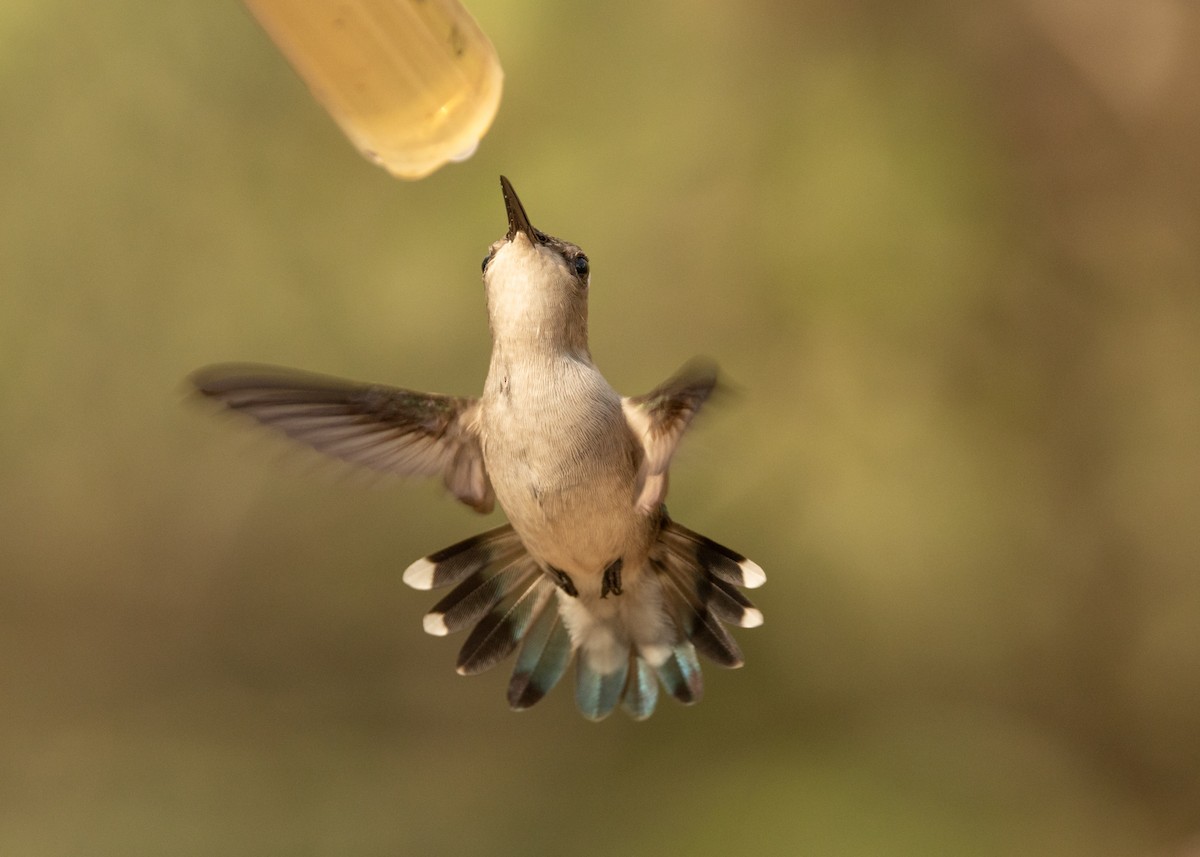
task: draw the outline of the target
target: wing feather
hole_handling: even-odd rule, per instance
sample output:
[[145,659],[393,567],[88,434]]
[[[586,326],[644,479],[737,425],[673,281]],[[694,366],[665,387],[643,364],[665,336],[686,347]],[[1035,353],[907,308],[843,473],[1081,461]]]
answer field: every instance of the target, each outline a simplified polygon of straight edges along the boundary
[[687,364],[673,376],[648,393],[641,396],[623,398],[622,403],[627,422],[641,444],[644,454],[639,477],[638,507],[644,511],[655,510],[666,496],[668,467],[684,433],[717,384],[717,368],[711,361],[696,359]]
[[441,476],[449,490],[464,503],[481,512],[491,511],[495,500],[484,462],[475,420],[478,410],[478,399],[417,392],[395,387],[360,383],[270,366],[243,364],[223,364],[202,369],[190,377],[198,392],[322,452],[362,466],[406,476]]

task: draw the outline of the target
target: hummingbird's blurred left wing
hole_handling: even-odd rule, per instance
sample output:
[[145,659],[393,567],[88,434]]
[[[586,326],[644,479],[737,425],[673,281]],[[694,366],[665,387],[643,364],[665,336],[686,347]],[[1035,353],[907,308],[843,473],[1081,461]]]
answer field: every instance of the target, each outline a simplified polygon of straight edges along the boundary
[[251,364],[222,364],[201,369],[190,377],[199,392],[327,454],[381,471],[407,476],[442,476],[446,487],[461,501],[484,514],[493,508],[494,495],[483,460],[475,419],[478,399],[417,392],[389,386],[358,383],[289,369]]
[[686,429],[717,384],[717,366],[709,361],[695,358],[670,378],[648,393],[640,396],[623,398],[622,403],[627,422],[641,444],[644,455],[639,475],[638,507],[644,511],[656,509],[666,495],[668,466]]

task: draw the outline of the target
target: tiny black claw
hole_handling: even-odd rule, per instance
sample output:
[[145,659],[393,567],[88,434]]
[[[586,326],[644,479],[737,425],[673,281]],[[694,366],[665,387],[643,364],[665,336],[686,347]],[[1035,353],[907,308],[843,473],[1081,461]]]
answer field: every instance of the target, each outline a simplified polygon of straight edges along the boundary
[[555,577],[557,585],[570,597],[578,597],[578,591],[569,575],[565,572],[555,567],[549,566],[550,571]]
[[621,576],[621,572],[623,565],[623,559],[619,557],[604,570],[602,582],[601,595],[602,599],[607,597],[610,593],[616,595],[622,594]]

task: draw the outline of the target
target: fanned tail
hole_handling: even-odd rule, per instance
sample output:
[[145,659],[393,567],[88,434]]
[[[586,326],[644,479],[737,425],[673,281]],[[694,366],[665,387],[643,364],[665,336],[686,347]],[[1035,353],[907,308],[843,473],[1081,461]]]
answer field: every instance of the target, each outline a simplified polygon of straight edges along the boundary
[[740,554],[667,518],[664,511],[663,525],[649,561],[663,586],[666,609],[685,638],[658,670],[660,680],[677,699],[687,704],[699,701],[704,690],[697,651],[724,668],[738,668],[744,663],[741,651],[724,624],[750,628],[762,625],[763,616],[740,591],[739,587],[757,588],[767,580],[760,566]]
[[546,609],[533,628],[529,631],[517,660],[508,689],[508,702],[513,710],[523,710],[530,707],[543,698],[560,680],[570,663],[574,652],[570,637],[557,609]]
[[457,659],[457,672],[468,676],[487,670],[520,648],[507,692],[510,708],[521,711],[537,703],[556,685],[576,659],[576,705],[587,719],[602,720],[620,705],[633,719],[645,719],[655,711],[660,685],[678,701],[691,705],[703,696],[703,681],[697,653],[730,669],[743,665],[742,653],[724,624],[750,628],[762,624],[762,615],[739,590],[760,586],[766,579],[760,567],[739,554],[668,519],[664,510],[660,532],[641,568],[625,566],[623,592],[605,599],[588,592],[578,597],[566,596],[528,553],[510,525],[465,540],[413,563],[403,576],[406,583],[420,589],[455,587],[425,615],[424,628],[435,636],[471,628]]
[[560,619],[554,596],[556,586],[528,553],[510,524],[470,538],[416,561],[404,572],[403,581],[417,589],[455,587],[423,617],[425,631],[438,636],[471,628],[457,658],[456,669],[462,676],[486,672],[522,645],[509,690],[509,703],[515,710],[529,707],[542,698],[561,678],[574,654],[571,640]]

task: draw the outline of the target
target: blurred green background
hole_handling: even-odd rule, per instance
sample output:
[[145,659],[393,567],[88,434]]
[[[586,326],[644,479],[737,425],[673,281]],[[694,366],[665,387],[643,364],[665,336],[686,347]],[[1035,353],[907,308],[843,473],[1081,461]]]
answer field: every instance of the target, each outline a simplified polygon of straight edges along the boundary
[[[1200,846],[1200,61],[1200,12],[1184,0],[917,2],[469,3],[505,63],[506,93],[497,122],[473,159],[413,185],[397,182],[356,154],[238,3],[15,2],[0,7],[0,847],[4,855],[766,854],[869,855],[1193,855]],[[529,713],[510,714],[502,698],[508,667],[468,680],[452,672],[457,643],[425,636],[419,618],[432,599],[399,583],[410,560],[490,526],[428,485],[359,477],[186,401],[188,371],[223,359],[264,361],[451,393],[478,392],[490,350],[478,264],[505,225],[497,175],[511,176],[536,225],[585,246],[593,260],[592,351],[619,390],[645,391],[696,352],[715,356],[738,388],[694,430],[675,466],[670,508],[677,519],[752,556],[767,570],[763,628],[741,633],[746,669],[706,669],[707,699],[690,709],[666,699],[648,723],[582,721],[563,687]]]

